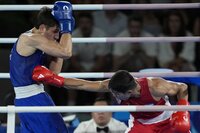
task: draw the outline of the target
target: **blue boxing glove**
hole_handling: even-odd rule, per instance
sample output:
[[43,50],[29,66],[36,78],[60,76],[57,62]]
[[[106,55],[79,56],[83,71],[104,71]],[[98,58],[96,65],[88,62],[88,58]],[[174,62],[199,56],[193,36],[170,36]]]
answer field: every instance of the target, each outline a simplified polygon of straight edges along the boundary
[[73,30],[75,25],[75,21],[72,15],[72,7],[71,3],[70,3],[66,1],[58,1],[54,3],[54,6],[52,10],[52,14],[57,21],[59,22],[60,28],[61,33],[72,33]]

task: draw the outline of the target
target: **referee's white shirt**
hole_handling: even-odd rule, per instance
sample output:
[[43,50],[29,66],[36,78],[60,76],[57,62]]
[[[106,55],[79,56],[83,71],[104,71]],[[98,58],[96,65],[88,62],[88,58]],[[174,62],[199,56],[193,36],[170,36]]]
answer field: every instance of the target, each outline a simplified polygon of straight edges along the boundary
[[[97,133],[96,129],[97,127],[97,126],[101,128],[104,128],[99,126],[98,126],[92,118],[91,120],[85,121],[80,123],[78,127],[75,129],[74,133]],[[108,127],[109,129],[109,133],[124,133],[126,131],[127,127],[124,123],[117,120],[113,118],[111,118],[109,123],[103,127],[109,126]]]

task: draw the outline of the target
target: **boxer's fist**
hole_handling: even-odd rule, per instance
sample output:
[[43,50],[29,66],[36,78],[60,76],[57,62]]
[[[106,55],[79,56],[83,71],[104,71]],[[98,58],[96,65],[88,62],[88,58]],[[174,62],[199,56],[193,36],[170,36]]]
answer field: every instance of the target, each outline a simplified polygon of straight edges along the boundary
[[71,33],[73,30],[75,25],[75,21],[72,15],[72,7],[71,3],[70,3],[66,1],[58,1],[54,3],[54,6],[52,10],[52,14],[57,21],[58,21],[60,25],[60,29],[61,33]]
[[32,75],[32,79],[37,82],[43,83],[56,86],[58,87],[62,87],[64,84],[64,78],[59,76],[55,74],[51,71],[45,67],[43,66],[36,66],[33,71]]
[[[170,123],[171,123],[172,127],[175,131],[177,133],[189,133],[190,127],[190,115],[188,111],[179,111],[173,114],[172,115]],[[189,102],[186,100],[182,99],[178,101],[177,105],[189,105]]]
[[59,21],[59,20],[72,19],[72,7],[71,3],[70,3],[66,1],[58,1],[54,3],[54,6],[52,10],[52,14],[54,15],[55,19]]
[[42,82],[47,79],[51,78],[53,75],[53,73],[45,67],[43,66],[36,66],[33,71],[32,75],[32,79],[38,82]]

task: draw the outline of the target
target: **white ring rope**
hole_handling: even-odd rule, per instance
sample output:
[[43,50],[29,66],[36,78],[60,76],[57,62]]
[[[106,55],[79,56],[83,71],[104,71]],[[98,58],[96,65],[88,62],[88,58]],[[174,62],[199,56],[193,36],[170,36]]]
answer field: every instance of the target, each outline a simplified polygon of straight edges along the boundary
[[[135,77],[185,77],[183,78],[188,77],[198,77],[200,76],[200,72],[169,72],[171,73],[167,72],[151,72],[143,73],[135,72],[131,72],[131,76],[132,75]],[[89,73],[60,73],[59,75],[68,78],[66,77],[71,78],[108,78],[113,77],[111,76],[115,73],[111,72],[106,73],[102,72],[97,73],[99,72],[94,73],[96,72],[91,72]],[[9,73],[0,73],[0,79],[3,78],[10,78],[10,77]]]
[[[134,43],[139,42],[139,43],[146,42],[200,42],[200,37],[191,37],[185,36],[187,37],[104,37],[82,38],[72,38],[73,43],[108,43],[125,42],[130,42]],[[0,38],[0,43],[12,43],[16,42],[17,38]]]
[[[200,105],[179,105],[165,106],[161,105],[149,106],[123,106],[119,105],[121,106],[47,106],[29,107],[31,106],[17,107],[13,106],[9,107],[0,107],[0,113],[15,112],[17,113],[22,112],[119,112],[117,111],[124,112],[128,112],[126,111],[133,112],[150,112],[169,111],[200,111]],[[13,110],[8,110],[11,109]]]
[[24,112],[53,112],[51,113],[60,112],[119,112],[117,111],[124,112],[150,112],[169,111],[200,111],[200,105],[180,105],[164,106],[160,106],[156,105],[154,106],[49,106],[31,107],[30,106],[24,107],[16,107],[14,106],[0,107],[0,113],[8,113],[7,116],[7,133],[14,133],[15,131],[15,113]]
[[[73,4],[73,10],[147,10],[164,9],[185,9],[198,8],[200,7],[200,3],[165,3],[163,4]],[[50,7],[51,8],[54,6],[52,5],[0,5],[0,11],[35,11],[40,9],[41,7],[46,6]]]

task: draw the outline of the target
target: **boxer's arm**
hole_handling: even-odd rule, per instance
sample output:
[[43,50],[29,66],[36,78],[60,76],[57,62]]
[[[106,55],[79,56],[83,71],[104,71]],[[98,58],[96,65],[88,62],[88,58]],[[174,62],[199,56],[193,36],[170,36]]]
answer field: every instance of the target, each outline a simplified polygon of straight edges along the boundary
[[[63,59],[58,57],[54,57],[54,59],[53,57],[49,65],[49,69],[55,73],[55,74],[59,74],[61,71],[63,63]],[[68,47],[67,47],[66,51],[69,51],[66,53],[71,53],[69,56],[70,58],[72,56],[72,45],[71,38],[69,39],[70,38],[66,38],[63,36],[64,34],[61,36],[61,38],[59,44],[64,45],[66,44],[64,43],[68,42],[68,43]],[[69,43],[68,41],[70,41]]]
[[100,92],[109,92],[108,86],[109,80],[109,79],[101,81],[89,81],[80,79],[70,78],[64,78],[55,74],[51,71],[45,67],[43,66],[36,66],[33,71],[32,77],[33,79],[34,80],[38,82],[47,84],[52,85],[59,87],[64,87],[69,89],[73,89],[89,91]]
[[109,92],[108,85],[108,84],[110,80],[110,79],[105,80],[101,81],[91,81],[79,79],[71,78],[65,78],[64,83],[64,87],[67,88],[72,89],[83,90],[87,91],[102,92]]
[[[187,85],[183,83],[177,82],[168,81],[161,78],[157,78],[159,79],[155,79],[151,81],[154,82],[154,87],[156,88],[154,91],[154,95],[157,94],[157,96],[168,95],[170,96],[177,95],[177,99],[178,99],[177,105],[189,105],[188,98]],[[185,133],[189,132],[190,128],[190,115],[188,111],[180,111],[173,113],[170,122],[175,132],[180,133]]]
[[173,96],[177,95],[177,99],[180,100],[178,99],[183,99],[188,100],[188,96],[187,85],[185,83],[175,82],[163,79],[164,78],[153,78],[151,79],[150,80],[150,84],[151,84],[150,88],[152,89],[152,94],[156,97],[162,97],[166,95]]
[[67,58],[71,57],[72,53],[72,44],[71,35],[69,34],[64,34],[61,36],[61,40],[60,43],[59,43],[55,41],[50,40],[41,35],[37,34],[33,34],[29,35],[22,35],[21,38],[23,41],[23,43],[30,47],[41,50],[42,51],[49,55],[57,57],[66,58]]
[[49,68],[53,73],[58,74],[61,72],[63,64],[63,59],[61,58],[56,57],[52,57],[49,64]]

